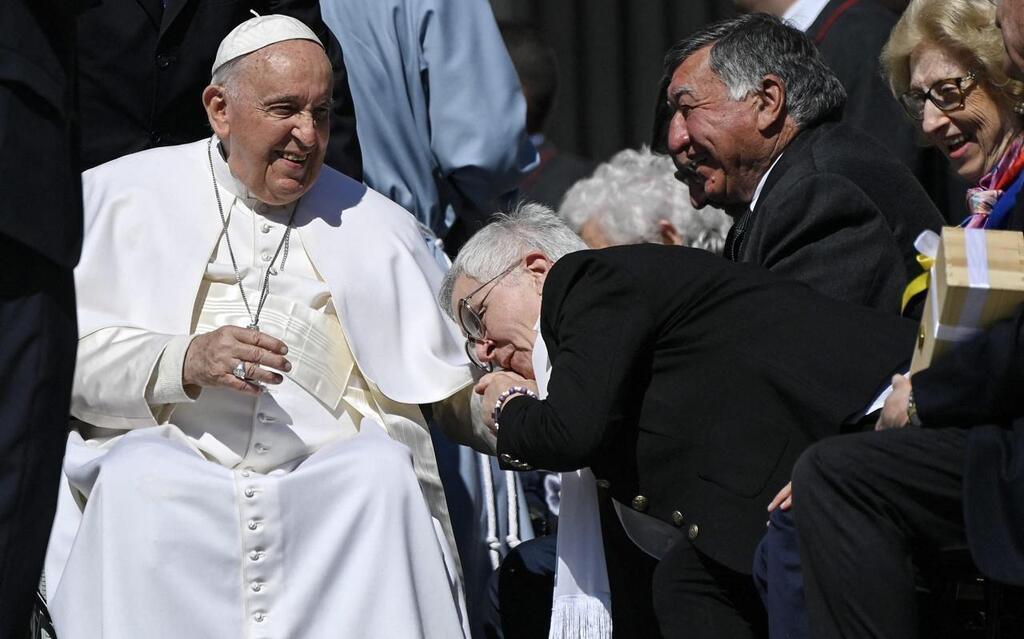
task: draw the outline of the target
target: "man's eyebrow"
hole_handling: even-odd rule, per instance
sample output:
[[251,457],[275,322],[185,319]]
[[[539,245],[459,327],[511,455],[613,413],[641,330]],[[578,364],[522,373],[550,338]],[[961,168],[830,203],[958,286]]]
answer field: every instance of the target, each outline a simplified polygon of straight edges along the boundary
[[[266,97],[261,100],[261,104],[278,104],[283,103],[298,104],[304,100],[296,95],[292,94],[280,94]],[[333,102],[332,97],[327,97],[318,104],[318,106],[331,106]]]
[[689,85],[684,84],[674,88],[670,92],[668,96],[668,100],[671,105],[677,103],[679,99],[685,95],[692,97],[695,92],[694,88]]

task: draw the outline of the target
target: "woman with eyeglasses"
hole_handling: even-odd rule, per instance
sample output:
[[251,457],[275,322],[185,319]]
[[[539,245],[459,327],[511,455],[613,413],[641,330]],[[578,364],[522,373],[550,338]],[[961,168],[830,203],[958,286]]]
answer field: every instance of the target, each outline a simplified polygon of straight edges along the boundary
[[912,0],[891,34],[882,54],[882,61],[892,90],[910,117],[917,121],[925,138],[940,149],[960,176],[974,185],[967,193],[967,216],[962,224],[968,227],[997,229],[1005,227],[1017,192],[1024,181],[1024,136],[1022,132],[1024,105],[1024,83],[1009,78],[1004,70],[1007,58],[1000,32],[995,23],[996,5],[988,0]]

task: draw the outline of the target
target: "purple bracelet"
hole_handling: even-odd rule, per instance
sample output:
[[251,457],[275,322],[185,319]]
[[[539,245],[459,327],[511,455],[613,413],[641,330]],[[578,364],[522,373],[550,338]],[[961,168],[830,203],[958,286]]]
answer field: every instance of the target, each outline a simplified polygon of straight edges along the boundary
[[492,414],[493,429],[496,433],[499,427],[498,422],[501,411],[505,402],[514,396],[522,395],[536,399],[537,395],[531,390],[524,386],[512,386],[498,395]]

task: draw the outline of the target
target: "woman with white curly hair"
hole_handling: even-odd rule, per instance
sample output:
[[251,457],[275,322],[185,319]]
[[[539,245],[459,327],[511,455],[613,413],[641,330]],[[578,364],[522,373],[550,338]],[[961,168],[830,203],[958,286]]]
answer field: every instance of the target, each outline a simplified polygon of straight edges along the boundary
[[559,210],[559,216],[593,248],[646,242],[690,246],[721,254],[730,219],[720,210],[709,206],[698,212],[691,204],[687,186],[674,177],[675,167],[669,157],[652,153],[647,147],[638,150],[628,149],[619,152],[609,161],[600,165],[591,177],[578,181],[567,193]]

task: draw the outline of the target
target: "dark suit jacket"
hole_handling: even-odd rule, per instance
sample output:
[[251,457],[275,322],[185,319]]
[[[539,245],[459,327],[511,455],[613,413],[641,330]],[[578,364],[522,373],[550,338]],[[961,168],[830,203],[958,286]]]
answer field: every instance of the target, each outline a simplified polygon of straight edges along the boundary
[[[827,122],[804,130],[793,139],[769,174],[754,210],[740,217],[729,234],[724,255],[732,260],[759,264],[779,275],[804,282],[830,297],[898,314],[904,285],[921,271],[915,260],[914,240],[924,228],[938,231],[943,221],[938,212],[909,170],[867,135],[841,124]],[[920,316],[919,306],[912,315]]]
[[74,76],[74,16],[79,4],[68,0],[6,0],[0,3],[0,177],[0,204],[4,213],[0,217],[0,233],[16,240],[60,266],[71,268],[77,263],[81,244],[82,224],[81,188],[78,164],[78,128],[75,105]]
[[82,13],[78,22],[79,41],[78,46],[81,101],[83,170],[140,150],[195,141],[211,134],[200,95],[209,83],[212,63],[221,40],[237,25],[252,17],[251,9],[262,15],[277,13],[290,15],[309,25],[325,45],[335,71],[331,135],[325,163],[356,179],[362,180],[361,156],[356,135],[355,115],[340,46],[323,22],[317,0],[166,0],[167,9],[162,8],[161,0],[99,0],[94,7]]
[[830,0],[806,33],[817,45],[824,61],[836,75],[848,94],[842,117],[843,122],[872,136],[896,158],[908,167],[950,221],[956,224],[965,217],[964,193],[967,185],[950,170],[949,163],[936,148],[925,144],[918,124],[908,118],[885,80],[879,58],[883,47],[900,16],[878,0]]
[[647,244],[574,253],[560,259],[550,271],[542,294],[541,329],[553,366],[545,402],[516,396],[507,403],[500,417],[498,452],[537,467],[564,471],[590,466],[597,477],[610,481],[612,496],[687,531],[700,551],[733,570],[750,574],[755,546],[765,530],[767,503],[786,482],[798,454],[816,439],[838,433],[842,424],[858,417],[910,355],[916,327],[912,321],[825,298],[800,283],[777,278],[757,267],[733,264],[700,250]]
[[[975,561],[984,574],[1000,581],[1024,586],[1024,306],[1011,319],[998,324],[977,339],[959,346],[913,377],[913,391],[920,418],[926,427],[970,427],[964,471],[964,511],[968,542]],[[1019,197],[1007,229],[1024,230],[1024,198]]]

